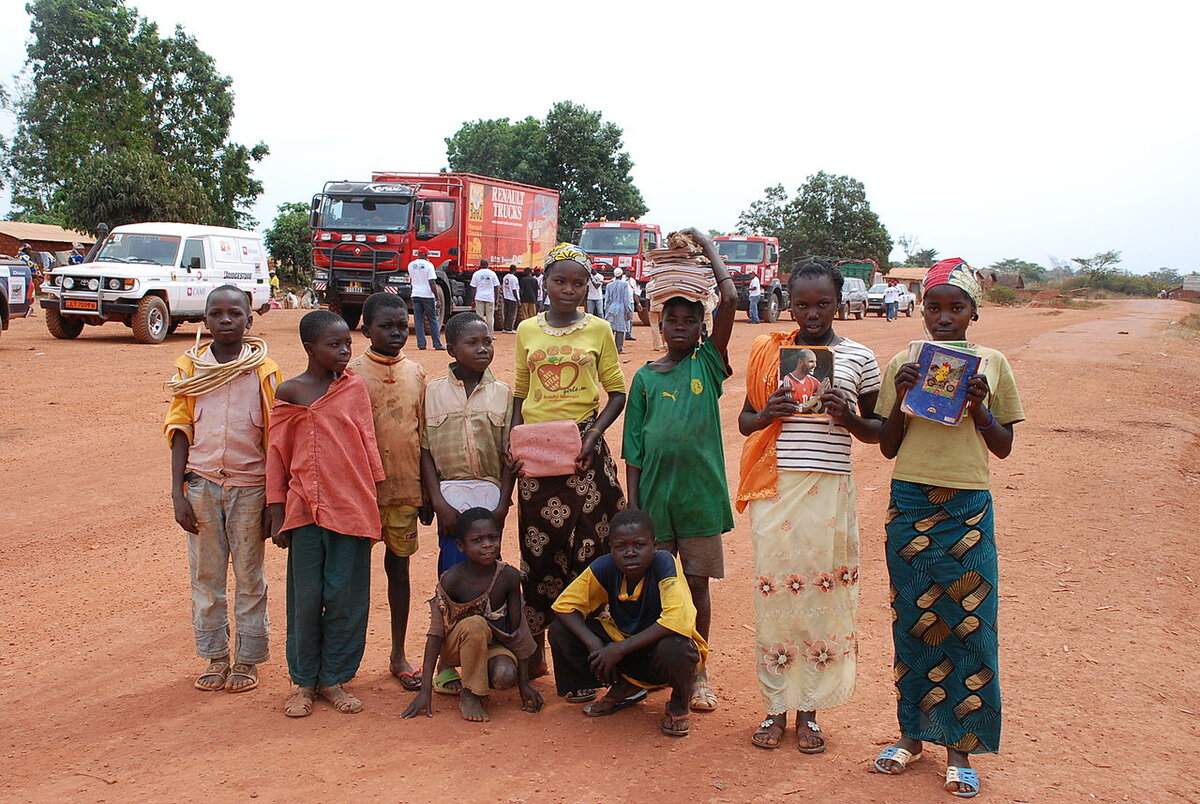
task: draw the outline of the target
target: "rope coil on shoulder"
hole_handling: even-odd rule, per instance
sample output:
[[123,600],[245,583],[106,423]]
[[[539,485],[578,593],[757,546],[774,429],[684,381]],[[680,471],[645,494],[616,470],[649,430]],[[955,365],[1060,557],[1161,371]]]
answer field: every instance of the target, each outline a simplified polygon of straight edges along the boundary
[[195,344],[184,354],[192,360],[195,370],[194,376],[175,378],[166,382],[164,386],[176,396],[200,396],[217,389],[247,372],[258,368],[266,360],[268,353],[267,343],[263,339],[250,336],[245,337],[241,354],[233,360],[223,363],[201,356],[201,331],[198,330]]

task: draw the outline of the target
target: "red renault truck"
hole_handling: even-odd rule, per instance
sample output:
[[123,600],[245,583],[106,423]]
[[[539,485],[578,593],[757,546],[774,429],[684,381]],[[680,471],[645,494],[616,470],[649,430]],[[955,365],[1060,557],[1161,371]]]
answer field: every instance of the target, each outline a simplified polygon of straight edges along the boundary
[[738,294],[738,309],[749,310],[749,285],[752,276],[757,276],[761,284],[762,297],[760,301],[759,319],[771,323],[777,321],[781,310],[789,305],[787,290],[778,276],[779,249],[778,238],[755,235],[722,235],[714,238],[714,243],[729,271]]
[[537,266],[557,242],[559,193],[555,190],[466,173],[421,173],[375,172],[368,182],[330,181],[311,202],[313,286],[321,301],[343,316],[352,329],[357,326],[366,297],[375,292],[398,293],[407,300],[411,297],[411,283],[407,269],[418,248],[426,249],[437,273],[442,319],[472,303],[469,277],[483,258],[497,271],[514,264],[521,268]]
[[639,300],[640,318],[643,324],[649,324],[648,306],[646,302],[647,264],[647,251],[666,247],[660,226],[630,220],[624,221],[601,220],[584,224],[579,240],[580,248],[592,257],[594,266],[606,279],[611,278],[614,268],[621,268],[626,275],[632,275],[639,286]]

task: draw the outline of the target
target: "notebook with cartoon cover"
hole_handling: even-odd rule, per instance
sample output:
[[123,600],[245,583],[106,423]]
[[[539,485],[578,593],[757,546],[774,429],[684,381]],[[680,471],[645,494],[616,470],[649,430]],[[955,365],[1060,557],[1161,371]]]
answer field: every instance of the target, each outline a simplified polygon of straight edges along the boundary
[[801,408],[799,414],[788,419],[801,419],[822,418],[826,416],[820,402],[820,395],[833,384],[833,349],[819,346],[799,347],[781,347],[779,376],[781,384],[790,386],[794,398]]
[[975,353],[970,344],[963,342],[913,341],[910,345],[909,361],[919,364],[918,384],[907,392],[901,408],[905,413],[950,426],[957,426],[961,421],[966,409],[969,378],[985,370],[987,360]]

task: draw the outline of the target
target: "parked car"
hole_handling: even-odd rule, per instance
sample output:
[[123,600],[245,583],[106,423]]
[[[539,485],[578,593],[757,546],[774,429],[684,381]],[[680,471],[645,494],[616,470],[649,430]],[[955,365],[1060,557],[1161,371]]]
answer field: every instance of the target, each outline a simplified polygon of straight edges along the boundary
[[868,298],[866,284],[862,279],[854,277],[845,277],[842,292],[842,303],[838,313],[838,319],[845,320],[851,315],[860,320],[866,315]]
[[[886,313],[883,301],[883,296],[888,286],[886,283],[875,283],[867,292],[867,309],[871,312],[875,312],[877,316],[882,316]],[[916,296],[903,285],[896,285],[901,293],[897,310],[911,317],[915,310]]]
[[20,260],[0,257],[0,331],[7,330],[13,317],[25,317],[31,314],[34,296],[34,285],[30,268]]

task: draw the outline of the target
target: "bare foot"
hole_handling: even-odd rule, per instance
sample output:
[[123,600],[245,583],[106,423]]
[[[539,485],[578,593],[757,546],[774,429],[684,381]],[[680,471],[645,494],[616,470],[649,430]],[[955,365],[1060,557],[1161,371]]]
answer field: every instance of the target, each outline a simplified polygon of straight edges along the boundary
[[463,719],[474,722],[483,722],[491,719],[484,707],[483,703],[485,699],[476,695],[472,692],[464,687],[460,693],[460,709]]

